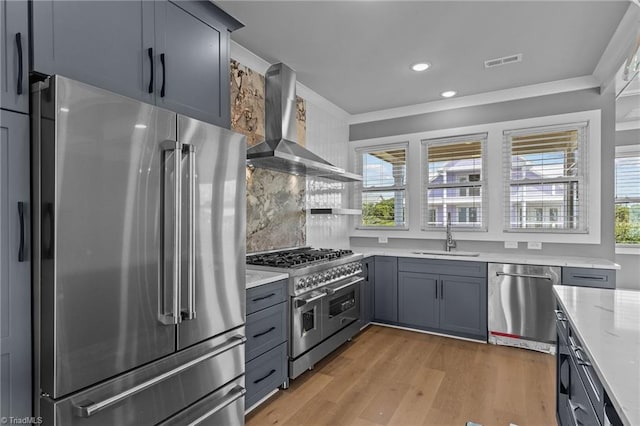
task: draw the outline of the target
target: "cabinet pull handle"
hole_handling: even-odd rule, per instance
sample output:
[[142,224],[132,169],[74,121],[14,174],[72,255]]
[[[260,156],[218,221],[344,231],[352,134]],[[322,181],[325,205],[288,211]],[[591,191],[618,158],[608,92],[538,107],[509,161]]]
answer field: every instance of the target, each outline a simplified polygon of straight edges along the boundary
[[166,76],[165,55],[163,52],[160,56],[160,59],[162,67],[162,82],[160,94],[161,97],[165,97],[165,90]]
[[252,301],[255,302],[263,300],[268,299],[276,295],[276,293],[271,293],[269,294],[261,297],[253,298]]
[[153,93],[154,77],[154,73],[153,52],[153,48],[149,47],[151,48],[148,48],[148,55],[150,63],[150,79],[148,89],[148,93]]
[[554,310],[555,314],[557,320],[561,322],[566,322],[567,320],[567,318],[563,312],[559,310]]
[[573,275],[574,278],[579,279],[592,280],[603,281],[607,278],[606,277],[602,276],[596,276],[578,275]]
[[17,94],[21,96],[23,91],[22,87],[23,65],[23,56],[22,43],[21,34],[19,31],[15,36],[16,43],[18,56],[18,65],[17,88]]
[[18,202],[18,211],[20,231],[20,238],[18,254],[18,262],[25,262],[25,237],[26,229],[25,231],[24,208],[24,202]]
[[267,330],[257,334],[253,335],[253,338],[256,338],[267,334],[271,332],[277,328],[274,326],[273,326],[268,329]]
[[443,301],[444,298],[444,293],[443,280],[440,280],[440,296]]
[[436,280],[435,285],[435,299],[438,299],[438,284],[439,284],[438,280]]
[[254,382],[252,383],[257,384],[262,381],[266,379],[275,373],[277,371],[274,369],[273,368],[270,372],[261,378],[254,381]]

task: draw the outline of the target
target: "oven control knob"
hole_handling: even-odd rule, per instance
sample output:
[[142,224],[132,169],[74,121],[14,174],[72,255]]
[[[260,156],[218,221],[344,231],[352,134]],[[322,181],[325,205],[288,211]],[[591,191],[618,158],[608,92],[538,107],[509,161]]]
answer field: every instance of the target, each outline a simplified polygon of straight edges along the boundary
[[312,276],[312,285],[315,286],[319,283],[319,278],[317,274],[316,274]]

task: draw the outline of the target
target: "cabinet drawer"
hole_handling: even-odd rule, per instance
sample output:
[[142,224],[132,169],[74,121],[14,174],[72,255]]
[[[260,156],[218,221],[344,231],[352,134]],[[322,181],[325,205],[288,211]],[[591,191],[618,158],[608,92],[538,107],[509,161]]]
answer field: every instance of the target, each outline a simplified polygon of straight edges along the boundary
[[569,418],[569,424],[573,426],[585,425],[594,426],[598,426],[602,423],[601,414],[598,422],[596,412],[603,412],[602,408],[594,410],[586,391],[585,386],[580,378],[575,376],[575,371],[580,367],[574,362],[574,358],[570,358],[570,364],[571,366],[569,399],[565,408],[567,412],[566,418]]
[[603,422],[604,404],[604,392],[603,387],[595,371],[587,354],[582,348],[581,343],[573,333],[571,329],[569,341],[570,345],[569,349],[572,360],[579,377],[572,377],[572,380],[577,380],[581,381],[598,418],[601,423]]
[[247,314],[250,314],[273,305],[280,303],[286,300],[287,288],[287,279],[252,288],[247,290]]
[[287,359],[287,346],[285,342],[263,354],[246,364],[246,407],[248,408],[252,406],[270,392],[275,389],[286,381],[287,375],[286,363]]
[[604,288],[615,289],[615,284],[616,270],[584,268],[564,267],[562,269],[562,284],[565,285]]
[[401,271],[423,273],[457,275],[476,277],[487,277],[487,264],[483,262],[463,261],[436,259],[398,258],[398,270]]
[[246,359],[250,360],[283,342],[287,339],[286,333],[287,331],[286,323],[287,303],[281,303],[273,306],[247,316],[246,331],[247,340],[246,345]]

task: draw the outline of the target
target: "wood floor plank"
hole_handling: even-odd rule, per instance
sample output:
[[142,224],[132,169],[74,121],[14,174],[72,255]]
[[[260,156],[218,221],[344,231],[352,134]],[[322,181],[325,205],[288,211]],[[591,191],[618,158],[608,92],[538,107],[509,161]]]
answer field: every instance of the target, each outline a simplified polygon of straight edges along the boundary
[[247,426],[276,425],[338,425],[353,426],[392,425],[404,426],[423,425],[447,425],[464,426],[468,420],[485,425],[508,426],[510,422],[522,426],[555,425],[555,364],[553,356],[522,349],[482,344],[386,327],[370,326],[348,343],[317,364],[314,369],[293,380],[290,388],[277,394],[246,417]]

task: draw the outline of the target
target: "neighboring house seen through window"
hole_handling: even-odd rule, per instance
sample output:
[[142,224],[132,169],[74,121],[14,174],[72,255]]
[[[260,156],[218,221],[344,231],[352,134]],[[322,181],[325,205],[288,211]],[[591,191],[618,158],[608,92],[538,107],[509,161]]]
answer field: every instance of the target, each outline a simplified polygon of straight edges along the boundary
[[588,209],[586,181],[584,177],[587,154],[587,138],[588,123],[505,131],[505,181],[507,185],[505,192],[505,231],[531,231],[588,232]]
[[633,145],[631,146],[620,146],[616,148],[615,171],[615,231],[616,243],[620,245],[640,245],[640,145]]
[[362,216],[360,228],[406,228],[406,207],[407,143],[382,147],[369,147],[356,150],[360,171],[363,177],[361,192],[361,200]]
[[423,188],[423,229],[438,229],[446,226],[448,214],[454,227],[486,230],[486,223],[483,211],[485,191],[484,175],[485,147],[488,136],[484,133],[472,135],[435,139],[423,140],[422,160],[424,177]]

